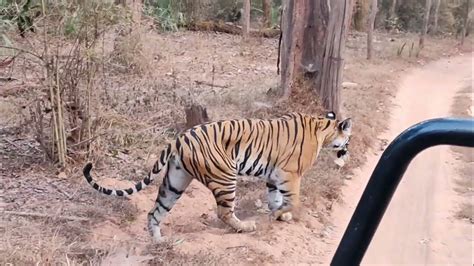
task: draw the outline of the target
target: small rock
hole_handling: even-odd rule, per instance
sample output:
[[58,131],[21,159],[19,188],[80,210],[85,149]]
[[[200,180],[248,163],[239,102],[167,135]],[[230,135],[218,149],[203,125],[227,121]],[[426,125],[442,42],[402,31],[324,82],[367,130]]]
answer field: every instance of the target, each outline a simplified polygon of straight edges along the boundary
[[273,105],[263,102],[256,101],[255,103],[254,101],[254,105],[259,108],[271,108],[272,106]]
[[468,108],[468,113],[470,116],[474,116],[474,106],[470,106],[469,110]]
[[67,177],[66,173],[65,172],[61,172],[56,176],[60,179],[66,179]]
[[419,243],[424,245],[428,243],[430,240],[431,239],[424,238],[420,240]]
[[356,83],[350,82],[342,82],[342,87],[345,88],[356,88],[360,87],[360,85]]
[[261,200],[259,199],[258,198],[255,202],[255,206],[258,208],[262,208],[263,205]]

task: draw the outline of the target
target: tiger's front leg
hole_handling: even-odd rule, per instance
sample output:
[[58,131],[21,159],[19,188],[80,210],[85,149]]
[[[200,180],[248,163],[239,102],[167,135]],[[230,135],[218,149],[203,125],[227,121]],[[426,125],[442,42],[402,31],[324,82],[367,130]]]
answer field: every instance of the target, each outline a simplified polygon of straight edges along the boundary
[[291,211],[295,208],[299,207],[300,203],[300,187],[301,177],[296,174],[284,172],[279,174],[279,175],[269,179],[270,187],[267,182],[267,185],[269,193],[268,195],[269,199],[269,207],[272,212],[272,216],[276,217],[278,220],[287,221],[293,219]]

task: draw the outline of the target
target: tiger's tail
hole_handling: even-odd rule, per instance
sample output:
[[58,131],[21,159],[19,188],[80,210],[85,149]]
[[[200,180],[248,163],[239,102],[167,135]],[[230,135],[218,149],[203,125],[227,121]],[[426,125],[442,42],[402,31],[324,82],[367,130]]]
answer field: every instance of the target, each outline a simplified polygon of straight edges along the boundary
[[166,166],[171,155],[171,144],[169,144],[167,148],[161,152],[160,159],[156,161],[152,169],[146,177],[142,180],[138,182],[132,187],[125,189],[113,189],[104,187],[96,183],[90,173],[93,167],[91,162],[87,163],[83,169],[83,174],[89,184],[96,190],[104,194],[109,195],[120,196],[131,195],[135,193],[140,191],[146,187],[158,176],[162,169]]

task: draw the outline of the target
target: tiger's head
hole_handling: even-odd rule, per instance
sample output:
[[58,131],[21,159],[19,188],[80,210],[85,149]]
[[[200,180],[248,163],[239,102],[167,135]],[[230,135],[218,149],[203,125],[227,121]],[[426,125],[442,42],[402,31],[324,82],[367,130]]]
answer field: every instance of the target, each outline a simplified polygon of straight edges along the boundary
[[352,122],[351,117],[341,121],[337,120],[334,112],[328,112],[323,119],[321,117],[321,129],[324,136],[323,148],[325,149],[332,150],[337,152],[337,157],[341,157],[346,155],[348,145],[350,140],[352,128]]

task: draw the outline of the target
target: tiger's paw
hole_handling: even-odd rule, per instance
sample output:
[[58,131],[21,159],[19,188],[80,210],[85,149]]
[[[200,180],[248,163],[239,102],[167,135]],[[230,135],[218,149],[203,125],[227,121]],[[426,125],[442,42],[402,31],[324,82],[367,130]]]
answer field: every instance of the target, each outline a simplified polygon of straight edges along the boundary
[[241,221],[239,225],[239,232],[251,232],[256,230],[256,222],[252,220],[253,221]]
[[162,237],[161,232],[159,226],[153,225],[149,225],[148,228],[148,230],[152,238],[153,243],[157,244],[159,243],[161,243],[166,240],[164,239],[166,238]]
[[289,213],[289,208],[281,208],[277,210],[271,212],[270,216],[272,219],[281,220],[280,216],[281,217],[283,216],[287,213]]
[[282,214],[277,218],[278,220],[287,222],[291,220],[292,220],[293,216],[291,212],[286,212]]

